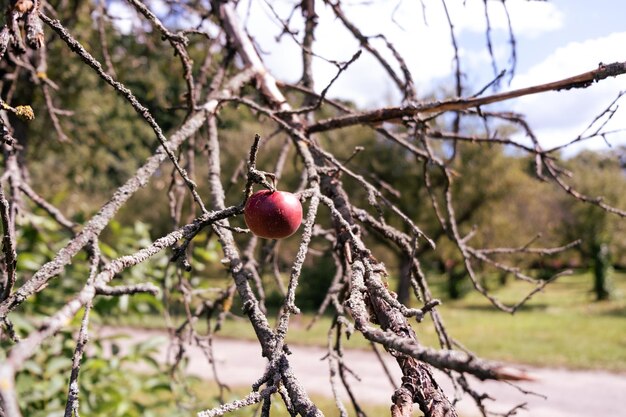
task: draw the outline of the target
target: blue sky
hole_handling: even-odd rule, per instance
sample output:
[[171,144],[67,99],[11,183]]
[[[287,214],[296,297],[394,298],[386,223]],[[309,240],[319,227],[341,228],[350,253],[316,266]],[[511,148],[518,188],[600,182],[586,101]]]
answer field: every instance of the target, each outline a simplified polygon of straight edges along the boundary
[[626,12],[626,5],[623,1],[607,0],[596,0],[592,2],[585,0],[552,0],[551,2],[563,15],[563,26],[553,32],[552,36],[544,37],[540,40],[535,40],[520,46],[524,54],[528,56],[529,60],[536,60],[545,58],[554,50],[571,42],[582,41],[606,36],[612,33],[622,32],[626,31],[626,25],[624,21],[624,16]]
[[[626,3],[619,1],[554,0],[547,2],[507,0],[517,41],[517,62],[516,75],[511,85],[503,84],[503,89],[518,88],[555,80],[593,69],[601,62],[626,61],[626,25],[623,21],[626,11]],[[385,33],[406,58],[417,83],[418,91],[424,95],[450,87],[450,78],[453,71],[449,32],[440,0],[424,0],[427,26],[418,0],[379,1],[344,1],[346,14],[368,35]],[[546,148],[569,141],[579,135],[596,115],[609,105],[620,90],[626,90],[626,75],[594,85],[587,90],[550,93],[506,102],[507,107],[526,114]],[[485,43],[483,0],[456,0],[448,0],[448,7],[455,24],[469,90],[475,92],[494,75]],[[270,69],[280,79],[295,81],[299,78],[301,69],[298,47],[293,40],[284,35],[278,48],[274,39],[280,30],[264,1],[240,2],[241,17],[248,16],[248,29],[264,51],[270,51],[262,56]],[[399,96],[379,65],[365,53],[336,83],[329,92],[330,96],[352,100],[364,107],[399,104]],[[346,60],[358,49],[358,45],[326,8],[318,2],[320,18],[315,52],[329,59]],[[506,19],[499,0],[489,0],[495,54],[502,70],[509,59]],[[334,75],[337,69],[319,59],[315,63],[319,91]],[[626,113],[620,110],[606,128],[611,129],[626,128]],[[272,1],[274,8],[282,16],[288,15],[290,1]],[[595,139],[583,145],[595,149],[606,149],[608,145],[601,139]],[[626,144],[626,134],[608,136],[613,145]],[[293,19],[293,28],[299,28],[298,19]]]

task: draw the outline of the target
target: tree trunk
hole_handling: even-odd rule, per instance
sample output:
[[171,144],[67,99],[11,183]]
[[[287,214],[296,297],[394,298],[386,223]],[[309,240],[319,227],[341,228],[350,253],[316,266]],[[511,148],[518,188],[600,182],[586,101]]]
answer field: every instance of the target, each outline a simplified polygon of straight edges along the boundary
[[593,290],[596,296],[597,301],[607,300],[611,297],[612,287],[611,289],[610,268],[610,256],[608,246],[606,243],[595,243],[592,248],[593,250],[593,262],[594,284]]
[[407,305],[409,299],[411,286],[410,282],[411,264],[411,259],[404,254],[400,253],[398,257],[399,263],[399,275],[397,289],[397,298],[400,303]]
[[503,287],[507,285],[508,281],[509,274],[508,271],[501,271],[499,275],[499,285]]
[[445,266],[446,272],[448,276],[447,286],[447,290],[449,298],[453,300],[457,300],[462,298],[464,294],[462,287],[463,280],[466,274],[465,269],[457,267],[456,262],[452,261],[446,261]]

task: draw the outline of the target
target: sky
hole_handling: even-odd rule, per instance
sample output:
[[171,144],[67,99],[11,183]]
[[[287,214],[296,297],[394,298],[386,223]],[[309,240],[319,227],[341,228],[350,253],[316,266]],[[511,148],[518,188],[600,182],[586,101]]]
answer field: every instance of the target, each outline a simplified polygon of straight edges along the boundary
[[[552,0],[547,2],[518,0],[507,0],[517,47],[517,66],[512,80],[507,76],[501,84],[502,91],[558,80],[594,69],[601,63],[626,62],[626,27],[622,18],[626,12],[626,2],[606,0]],[[385,34],[405,58],[417,84],[418,94],[422,97],[452,89],[453,57],[449,30],[441,0],[367,1],[343,1],[345,13],[366,35]],[[566,143],[582,133],[598,114],[608,107],[622,90],[626,90],[626,75],[595,84],[588,89],[546,93],[505,102],[506,108],[525,114],[545,149]],[[454,24],[469,95],[478,91],[495,76],[486,43],[483,0],[447,0],[448,8]],[[293,39],[284,34],[277,45],[276,38],[282,29],[265,1],[240,1],[239,11],[253,37],[259,46],[266,65],[279,79],[294,82],[299,79],[301,71],[299,47]],[[329,97],[351,100],[363,108],[385,105],[399,105],[401,98],[381,66],[366,51],[336,82],[329,91]],[[347,61],[359,48],[358,44],[327,7],[318,2],[319,25],[317,29],[314,52],[328,60]],[[488,4],[492,29],[493,50],[500,70],[508,67],[510,56],[507,19],[500,1],[490,0]],[[315,58],[316,85],[319,92],[336,73],[336,66]],[[626,111],[619,109],[612,120],[605,126],[605,130],[626,129]],[[582,148],[607,149],[609,145],[600,137],[571,148],[570,153]],[[275,12],[284,18],[289,15],[291,1],[271,1]],[[612,146],[626,145],[626,132],[606,136]],[[297,14],[292,21],[292,28],[301,29]],[[375,45],[390,56],[381,42]],[[620,102],[626,106],[625,96]]]
[[[506,0],[516,41],[517,64],[512,80],[507,74],[500,86],[502,91],[558,80],[597,68],[598,63],[626,62],[626,24],[622,21],[626,11],[626,2],[611,0],[558,0],[542,1]],[[345,13],[365,35],[384,34],[405,58],[415,80],[419,97],[426,98],[434,94],[441,98],[453,91],[453,50],[442,0],[343,0]],[[545,149],[568,142],[583,133],[596,116],[609,106],[621,91],[626,91],[626,75],[602,81],[587,89],[545,93],[512,100],[497,106],[525,114]],[[274,12],[285,20],[290,13],[295,0],[240,0],[237,11],[258,46],[267,67],[281,81],[298,82],[302,69],[300,48],[294,39],[287,35],[279,36],[283,29]],[[448,11],[454,24],[468,96],[478,91],[494,77],[490,55],[487,49],[483,0],[447,0]],[[327,93],[329,97],[350,100],[362,108],[399,105],[402,98],[382,67],[371,55],[365,52],[343,73]],[[321,91],[336,74],[338,68],[325,60],[345,62],[359,49],[359,44],[334,16],[330,8],[317,1],[318,24],[314,52],[322,58],[314,58],[314,69],[317,92]],[[488,0],[493,49],[499,71],[509,67],[511,50],[508,35],[508,23],[500,0]],[[608,143],[600,137],[570,148],[570,153],[586,148],[602,150],[611,146],[626,145],[626,132],[607,135]],[[108,4],[110,15],[125,18],[115,21],[121,31],[131,20],[131,14],[123,2],[114,1]],[[619,108],[604,130],[626,129],[626,111]],[[302,30],[302,19],[297,11],[290,23],[292,29]],[[158,14],[164,11],[164,2],[153,0],[147,3]],[[374,44],[393,62],[390,52],[381,41],[373,40]],[[626,107],[626,96],[618,104]]]

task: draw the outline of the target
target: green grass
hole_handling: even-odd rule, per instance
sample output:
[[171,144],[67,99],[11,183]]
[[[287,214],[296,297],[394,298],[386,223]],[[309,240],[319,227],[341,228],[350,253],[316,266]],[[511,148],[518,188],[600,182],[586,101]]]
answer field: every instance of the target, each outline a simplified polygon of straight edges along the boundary
[[[439,309],[451,336],[481,357],[538,366],[571,368],[576,369],[600,369],[612,371],[626,371],[626,273],[615,273],[613,277],[616,290],[616,299],[604,302],[594,302],[591,292],[591,276],[587,274],[578,274],[561,278],[533,297],[523,308],[513,315],[496,310],[487,300],[475,291],[470,292],[464,299],[457,301],[445,301]],[[331,317],[322,317],[310,331],[305,328],[312,318],[311,313],[297,316],[293,315],[287,339],[289,343],[325,346],[327,338],[327,331],[331,322]],[[514,303],[522,298],[532,287],[522,282],[512,282],[500,289],[493,284],[492,294],[504,302]],[[228,320],[219,334],[224,337],[255,340],[255,336],[247,320]],[[413,325],[420,339],[425,345],[437,347],[436,334],[429,318],[422,323]],[[137,317],[129,316],[113,323],[151,327],[163,327],[163,318],[149,316]],[[369,343],[356,333],[345,346],[353,348],[367,348]],[[435,280],[432,285],[436,296],[441,290],[442,282]]]
[[[553,366],[581,369],[603,369],[613,371],[626,371],[626,274],[615,274],[616,299],[605,302],[595,302],[591,293],[591,275],[579,274],[561,278],[530,300],[526,306],[513,315],[494,311],[489,302],[475,292],[460,301],[446,303],[440,310],[451,334],[479,355],[490,358],[541,366]],[[513,303],[523,297],[529,287],[523,283],[515,282],[492,293],[502,300]],[[420,332],[426,340],[434,340],[434,331],[431,326],[420,326]]]

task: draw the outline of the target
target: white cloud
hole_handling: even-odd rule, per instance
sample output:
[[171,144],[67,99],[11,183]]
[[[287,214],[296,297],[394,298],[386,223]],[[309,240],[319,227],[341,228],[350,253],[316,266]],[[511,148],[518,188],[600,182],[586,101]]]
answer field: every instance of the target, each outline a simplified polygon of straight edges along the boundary
[[587,40],[583,42],[572,42],[562,47],[557,49],[547,58],[530,69],[524,74],[517,76],[514,83],[520,86],[535,82],[547,82],[559,77],[563,77],[592,69],[602,62],[606,63],[624,60],[624,56],[623,47],[626,42],[626,32],[618,32],[599,38]]
[[123,2],[119,1],[112,1],[107,6],[107,11],[113,20],[113,24],[120,33],[127,35],[131,33],[135,25],[139,25],[141,23],[136,13],[130,6]]
[[[569,142],[583,132],[592,120],[607,107],[620,91],[626,90],[626,78],[623,76],[604,80],[584,89],[545,93],[519,99],[515,104],[516,110],[526,115],[528,120],[535,129],[545,147],[550,147]],[[558,80],[594,69],[600,61],[607,63],[624,60],[623,47],[626,42],[626,32],[612,34],[605,37],[579,42],[573,42],[557,50],[543,61],[516,77],[513,83],[512,88],[525,87]],[[605,129],[626,129],[626,116],[620,109]],[[608,137],[614,145],[626,144],[626,134],[622,133]],[[600,137],[584,145],[593,148],[606,148],[606,144]]]
[[[535,37],[559,29],[563,26],[563,14],[554,3],[522,0],[508,0],[506,3],[514,33],[521,37]],[[451,2],[451,14],[454,20],[455,26],[461,32],[465,30],[482,33],[485,29],[485,21],[484,4],[482,0],[471,0],[466,2],[465,6],[460,2]],[[508,31],[508,23],[505,10],[501,3],[489,1],[488,6],[490,24],[493,30],[499,30]]]
[[[368,37],[383,33],[405,59],[420,92],[429,93],[436,89],[435,82],[453,73],[453,52],[447,20],[440,0],[424,0],[425,10],[417,1],[359,3],[352,6],[344,6],[344,11],[351,21]],[[267,5],[253,0],[248,11],[248,3],[243,3],[239,10],[242,17],[249,16],[248,28],[262,51],[268,51],[263,57],[270,70],[280,79],[296,82],[301,74],[300,47],[287,35],[283,35],[278,46],[275,38],[282,30]],[[347,70],[330,90],[329,96],[352,100],[362,106],[375,105],[394,99],[398,101],[397,89],[380,65],[368,52],[364,52],[360,59]],[[315,11],[320,15],[314,51],[329,60],[347,61],[359,48],[358,43],[337,18],[329,7],[321,6]],[[512,15],[514,29],[517,36],[532,36],[559,28],[562,23],[561,12],[551,3],[508,0],[507,4]],[[459,37],[465,32],[483,32],[485,28],[483,4],[482,0],[467,0],[465,7],[461,2],[450,2],[450,13]],[[315,58],[314,65],[318,90],[324,87],[336,73],[337,67]],[[492,30],[509,30],[504,10],[499,3],[489,2]],[[272,1],[272,5],[278,14],[284,18],[289,15],[294,3],[289,1]],[[397,71],[397,67],[390,51],[380,39],[371,40]],[[475,58],[472,53],[461,51],[482,65],[490,61],[486,51]],[[296,14],[291,23],[291,28],[300,31],[296,37],[301,38],[302,18]]]

